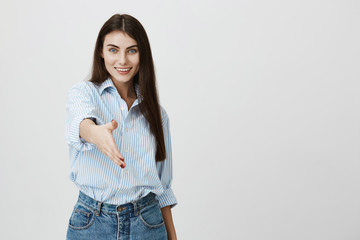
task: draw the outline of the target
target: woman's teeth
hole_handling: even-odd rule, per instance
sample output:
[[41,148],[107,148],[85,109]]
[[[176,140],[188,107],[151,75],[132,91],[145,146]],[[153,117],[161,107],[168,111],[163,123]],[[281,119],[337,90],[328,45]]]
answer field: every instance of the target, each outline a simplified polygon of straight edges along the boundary
[[130,70],[131,68],[122,69],[120,68],[116,68],[116,70],[118,70],[122,72],[126,72]]

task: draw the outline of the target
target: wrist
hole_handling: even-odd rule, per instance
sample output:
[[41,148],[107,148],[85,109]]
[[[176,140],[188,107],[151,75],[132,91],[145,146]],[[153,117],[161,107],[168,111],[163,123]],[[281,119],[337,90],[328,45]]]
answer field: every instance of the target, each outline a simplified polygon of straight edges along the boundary
[[97,125],[91,120],[87,118],[80,123],[79,136],[82,138],[87,142],[96,144],[95,143],[95,140],[97,139],[94,138],[96,134],[95,131],[96,131],[96,127]]
[[89,134],[89,142],[90,142],[96,145],[97,141],[95,140],[97,140],[96,135],[97,137],[97,131],[99,126],[95,124],[91,124],[91,126],[90,124],[88,128]]

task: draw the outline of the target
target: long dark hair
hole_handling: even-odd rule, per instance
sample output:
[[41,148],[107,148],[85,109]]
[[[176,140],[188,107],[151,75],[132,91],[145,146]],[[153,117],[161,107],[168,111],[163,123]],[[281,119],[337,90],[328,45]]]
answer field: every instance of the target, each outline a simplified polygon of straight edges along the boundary
[[97,84],[101,84],[109,77],[109,73],[107,72],[103,58],[101,56],[104,40],[106,35],[116,30],[124,32],[136,41],[138,46],[140,57],[139,70],[133,79],[134,84],[139,84],[139,89],[142,100],[139,105],[141,111],[149,124],[150,130],[156,141],[156,161],[162,161],[166,159],[166,154],[160,108],[156,85],[156,80],[153,60],[149,41],[145,30],[139,21],[130,15],[124,14],[115,14],[105,22],[100,30],[98,35],[94,52],[92,72],[91,78],[89,81]]

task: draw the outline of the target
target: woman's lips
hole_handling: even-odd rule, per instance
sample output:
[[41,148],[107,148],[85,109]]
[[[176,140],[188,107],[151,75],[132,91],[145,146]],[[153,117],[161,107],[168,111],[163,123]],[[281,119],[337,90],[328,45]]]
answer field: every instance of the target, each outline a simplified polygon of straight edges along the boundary
[[132,68],[133,67],[123,68],[117,68],[115,67],[116,70],[119,74],[124,75],[128,74]]

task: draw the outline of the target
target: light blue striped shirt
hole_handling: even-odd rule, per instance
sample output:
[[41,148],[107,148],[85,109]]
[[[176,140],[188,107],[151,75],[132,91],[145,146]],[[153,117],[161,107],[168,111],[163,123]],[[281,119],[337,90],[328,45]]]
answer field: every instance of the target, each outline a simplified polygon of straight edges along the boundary
[[[161,106],[161,113],[166,151],[166,160],[159,162],[155,162],[156,142],[154,137],[150,132],[148,122],[142,114],[138,105],[140,98],[136,99],[129,111],[126,103],[120,96],[111,79],[109,77],[104,83],[98,86],[90,82],[81,82],[75,85],[68,91],[66,108],[67,112],[65,127],[65,139],[69,146],[69,152],[71,164],[70,178],[76,185],[81,192],[101,202],[119,205],[133,201],[152,192],[156,194],[161,207],[168,206],[175,206],[177,201],[171,188],[172,176],[172,157],[171,140],[169,128],[169,119],[165,110]],[[113,131],[114,138],[120,152],[124,157],[127,166],[123,169],[117,165],[94,144],[90,143],[79,137],[79,130],[80,122],[85,118],[95,118],[97,125],[103,125],[114,119],[118,122],[118,128]],[[139,93],[138,86],[134,89]]]

